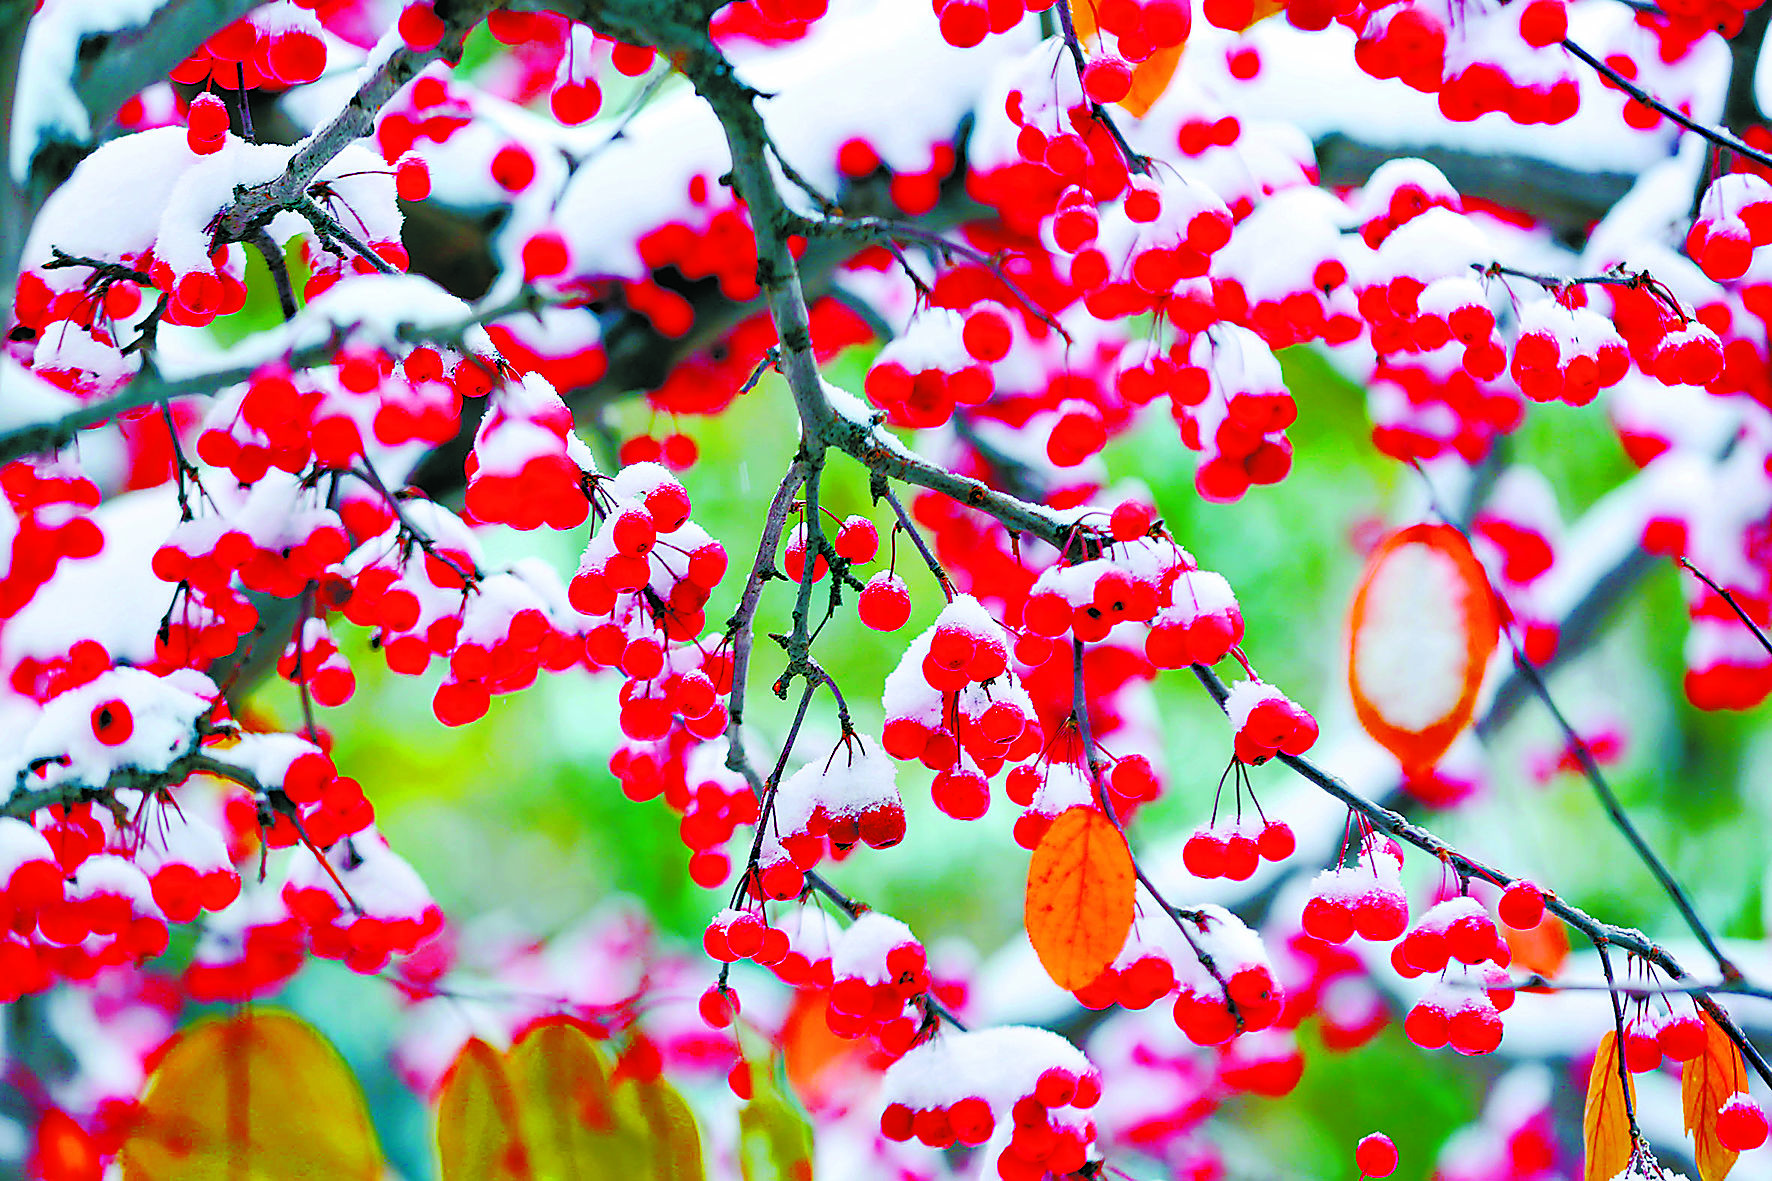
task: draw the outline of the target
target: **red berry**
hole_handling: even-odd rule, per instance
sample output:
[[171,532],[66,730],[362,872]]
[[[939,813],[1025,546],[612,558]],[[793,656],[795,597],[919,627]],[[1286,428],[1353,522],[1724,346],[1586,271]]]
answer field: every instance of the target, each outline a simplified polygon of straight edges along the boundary
[[133,733],[133,717],[127,704],[120,700],[113,699],[102,703],[95,707],[91,714],[91,724],[94,735],[100,743],[109,746],[117,746],[129,740]]
[[1013,338],[1009,322],[1001,313],[989,308],[974,310],[966,319],[962,334],[963,344],[970,356],[981,362],[992,362],[1000,360],[1008,354]]
[[400,156],[394,166],[396,193],[402,199],[408,201],[418,201],[428,196],[431,190],[431,184],[428,166],[422,158],[409,154]]
[[1225,841],[1223,875],[1233,881],[1244,881],[1253,875],[1259,864],[1260,859],[1256,840],[1242,833],[1235,833]]
[[557,231],[540,231],[525,242],[521,251],[521,259],[525,278],[530,280],[563,274],[569,264],[569,249],[565,240]]
[[1696,1014],[1689,1013],[1670,1017],[1661,1025],[1657,1033],[1657,1040],[1664,1055],[1671,1060],[1681,1062],[1692,1061],[1704,1052],[1707,1036],[1705,1024]]
[[557,87],[550,97],[550,110],[563,124],[576,125],[586,122],[598,113],[602,102],[601,90],[595,81],[588,79],[582,82],[566,82]]
[[715,1029],[725,1028],[730,1025],[740,1008],[737,994],[725,986],[716,985],[706,990],[702,995],[698,1004],[700,1015],[706,1024]]
[[193,97],[187,116],[187,126],[192,136],[202,140],[213,140],[222,138],[229,129],[230,121],[225,103],[215,94],[206,92]]
[[1282,821],[1270,821],[1262,830],[1257,840],[1258,851],[1263,859],[1274,862],[1281,861],[1292,855],[1296,848],[1296,838],[1289,826]]
[[1116,506],[1110,515],[1110,528],[1116,541],[1128,542],[1146,535],[1150,530],[1154,515],[1149,507],[1135,501],[1127,501]]
[[435,48],[442,40],[447,28],[429,3],[417,3],[405,8],[398,19],[397,27],[404,43],[410,49],[420,53]]
[[962,768],[943,771],[936,775],[932,788],[932,799],[939,809],[955,819],[970,820],[979,818],[988,811],[990,798],[988,781],[976,771]]
[[1538,926],[1543,917],[1545,908],[1541,892],[1531,882],[1520,880],[1511,884],[1504,892],[1497,907],[1497,914],[1506,925],[1516,930],[1528,930]]
[[1719,1142],[1726,1148],[1738,1152],[1756,1149],[1766,1141],[1768,1133],[1768,1120],[1763,1108],[1743,1094],[1736,1094],[1724,1103],[1718,1114],[1715,1127]]
[[1639,1021],[1632,1021],[1627,1028],[1624,1043],[1624,1057],[1629,1071],[1633,1073],[1644,1073],[1657,1069],[1661,1064],[1663,1054],[1655,1033]]
[[1082,84],[1085,92],[1092,101],[1101,104],[1115,103],[1125,98],[1131,90],[1133,75],[1132,65],[1118,57],[1109,56],[1094,59],[1085,66],[1082,76]]
[[1189,837],[1183,846],[1183,863],[1190,873],[1203,879],[1212,879],[1224,876],[1225,842],[1209,829],[1199,829]]
[[1375,1178],[1389,1177],[1395,1170],[1398,1163],[1398,1153],[1392,1140],[1386,1134],[1375,1132],[1361,1139],[1356,1147],[1355,1162],[1362,1173]]
[[864,564],[873,560],[879,549],[878,532],[873,522],[865,517],[855,515],[845,520],[836,535],[834,546],[839,555],[853,564]]
[[535,177],[536,168],[534,158],[523,146],[514,143],[505,145],[494,155],[490,167],[492,178],[504,189],[510,192],[518,192],[528,187]]
[[1313,896],[1306,903],[1301,916],[1301,922],[1304,932],[1314,938],[1337,944],[1346,942],[1353,934],[1356,928],[1352,911],[1342,899],[1318,896]]

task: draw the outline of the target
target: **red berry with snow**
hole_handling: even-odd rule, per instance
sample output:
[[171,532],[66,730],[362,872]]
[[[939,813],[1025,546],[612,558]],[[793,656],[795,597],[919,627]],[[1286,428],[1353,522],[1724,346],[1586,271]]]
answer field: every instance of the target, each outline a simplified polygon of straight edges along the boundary
[[1355,1158],[1356,1167],[1365,1175],[1374,1178],[1382,1178],[1390,1176],[1398,1166],[1398,1152],[1391,1138],[1379,1131],[1362,1138],[1356,1147]]

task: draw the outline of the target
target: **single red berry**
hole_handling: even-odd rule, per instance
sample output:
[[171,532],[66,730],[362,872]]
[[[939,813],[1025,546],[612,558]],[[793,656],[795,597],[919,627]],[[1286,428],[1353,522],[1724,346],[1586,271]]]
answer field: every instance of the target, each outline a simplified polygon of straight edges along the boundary
[[998,361],[1008,354],[1013,340],[1010,324],[1001,313],[989,308],[982,308],[972,312],[965,320],[962,336],[964,346],[971,357],[982,362]]
[[1684,1062],[1696,1059],[1704,1052],[1707,1036],[1704,1022],[1694,1013],[1668,1017],[1657,1032],[1657,1040],[1664,1055],[1673,1061]]
[[596,115],[601,108],[602,100],[601,90],[595,81],[588,79],[582,82],[566,82],[557,87],[550,97],[550,110],[563,124],[574,125],[582,124]]
[[1768,1119],[1762,1108],[1744,1094],[1736,1094],[1724,1103],[1718,1114],[1715,1127],[1719,1142],[1726,1148],[1736,1152],[1749,1151],[1762,1145],[1768,1137]]
[[1624,1041],[1624,1055],[1627,1067],[1631,1073],[1645,1073],[1657,1069],[1661,1064],[1663,1055],[1655,1032],[1640,1021],[1632,1021],[1627,1028]]
[[1128,542],[1144,536],[1150,531],[1154,515],[1149,507],[1135,501],[1127,501],[1115,506],[1110,517],[1110,528],[1116,541]]
[[1296,850],[1296,838],[1289,826],[1281,821],[1270,821],[1263,829],[1257,839],[1258,851],[1263,859],[1274,862],[1283,861]]
[[709,988],[702,994],[698,1004],[700,1014],[705,1023],[713,1028],[722,1029],[730,1026],[740,1008],[737,994],[725,986],[717,985]]
[[492,178],[505,190],[511,192],[523,191],[533,181],[536,171],[534,158],[523,146],[514,143],[505,145],[494,155],[490,167]]
[[846,519],[838,531],[833,545],[840,556],[853,564],[864,564],[873,560],[879,549],[878,531],[872,521],[857,514]]
[[1375,1132],[1361,1139],[1356,1147],[1355,1162],[1362,1173],[1375,1178],[1389,1177],[1395,1170],[1398,1163],[1398,1153],[1392,1140],[1385,1134]]
[[1085,92],[1092,101],[1100,104],[1117,103],[1130,93],[1133,77],[1132,66],[1122,58],[1111,56],[1095,58],[1086,65],[1082,75],[1082,84]]
[[566,240],[556,231],[547,230],[539,232],[528,239],[521,249],[521,259],[525,278],[530,280],[562,274],[569,266],[570,254]]
[[1509,885],[1502,895],[1497,908],[1497,914],[1506,925],[1517,930],[1528,930],[1537,926],[1543,918],[1545,908],[1542,895],[1536,886],[1529,881],[1519,880]]
[[191,101],[187,117],[187,126],[192,137],[204,140],[221,139],[229,129],[230,121],[225,103],[215,94],[206,92],[197,95]]
[[1189,837],[1183,846],[1183,862],[1188,871],[1198,877],[1208,880],[1224,876],[1225,843],[1217,834],[1208,829],[1199,829]]
[[430,194],[431,183],[428,165],[421,157],[408,154],[400,157],[394,165],[394,175],[397,195],[403,200],[412,201],[422,200]]
[[407,6],[398,18],[397,27],[405,46],[413,51],[424,52],[434,48],[442,41],[447,28],[429,3],[420,3]]
[[120,700],[113,699],[102,703],[95,707],[91,714],[91,726],[98,741],[107,746],[117,746],[129,740],[133,733],[133,716],[127,704]]

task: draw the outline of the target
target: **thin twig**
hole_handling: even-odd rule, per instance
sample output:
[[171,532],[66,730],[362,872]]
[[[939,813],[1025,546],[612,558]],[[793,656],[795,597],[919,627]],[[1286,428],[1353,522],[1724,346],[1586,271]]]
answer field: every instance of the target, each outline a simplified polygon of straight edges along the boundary
[[1679,564],[1695,576],[1721,598],[1750,630],[1758,641],[1768,652],[1772,654],[1772,641],[1740,605],[1733,595],[1692,563],[1686,557],[1680,557]]
[[1564,49],[1590,66],[1604,78],[1634,99],[1682,127],[1720,146],[1735,152],[1768,168],[1772,168],[1772,155],[1755,148],[1726,129],[1703,124],[1652,95],[1628,78],[1572,40],[1565,38],[1561,43]]
[[1625,1031],[1623,1003],[1615,984],[1611,962],[1604,938],[1594,938],[1593,944],[1599,957],[1610,992],[1610,1001],[1614,1016],[1615,1034],[1615,1061],[1633,1146],[1641,1143],[1643,1138],[1637,1122],[1632,1082],[1625,1052]]

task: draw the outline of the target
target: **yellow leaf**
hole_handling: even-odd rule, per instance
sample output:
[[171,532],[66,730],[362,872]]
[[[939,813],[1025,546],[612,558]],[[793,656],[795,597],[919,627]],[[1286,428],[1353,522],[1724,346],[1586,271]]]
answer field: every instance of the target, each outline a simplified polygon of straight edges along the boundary
[[442,1085],[437,1115],[438,1160],[443,1181],[526,1181],[531,1177],[526,1146],[520,1131],[517,1096],[503,1055],[478,1038],[469,1040],[458,1055]]
[[378,1181],[385,1169],[361,1090],[349,1069],[329,1043],[308,1024],[285,1012],[252,1009],[233,1017],[203,1020],[184,1030],[168,1048],[149,1077],[139,1115],[119,1153],[124,1176],[131,1181]]
[[1705,1052],[1683,1065],[1681,1075],[1682,1102],[1685,1131],[1694,1136],[1695,1154],[1701,1181],[1723,1181],[1735,1165],[1738,1153],[1723,1146],[1715,1133],[1719,1109],[1731,1096],[1748,1090],[1745,1068],[1739,1049],[1707,1012],[1702,1017],[1706,1033]]
[[1130,92],[1118,104],[1136,118],[1142,118],[1163,95],[1174,75],[1182,56],[1185,43],[1154,51],[1148,58],[1134,65]]
[[1078,989],[1094,981],[1113,961],[1123,946],[1133,918],[1135,871],[1125,839],[1104,814],[1089,806],[1076,806],[1058,816],[1035,849],[1030,861],[1024,920],[1030,940],[1049,975],[1061,988]]
[[[1634,1146],[1620,1078],[1619,1049],[1615,1032],[1609,1030],[1602,1038],[1591,1069],[1583,1117],[1585,1160],[1584,1181],[1611,1181],[1628,1166]],[[1634,1105],[1636,1095],[1633,1081],[1630,1088],[1630,1102]]]

